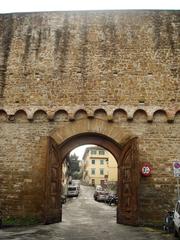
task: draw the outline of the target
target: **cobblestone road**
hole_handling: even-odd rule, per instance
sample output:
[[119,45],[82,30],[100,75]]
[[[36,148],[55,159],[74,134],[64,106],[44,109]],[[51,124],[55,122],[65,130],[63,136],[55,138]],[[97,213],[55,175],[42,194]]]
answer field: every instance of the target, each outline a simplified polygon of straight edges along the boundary
[[67,201],[67,202],[63,207],[63,219],[62,223],[55,224],[49,225],[40,225],[31,227],[11,228],[0,230],[0,239],[3,240],[131,240],[170,240],[174,239],[173,235],[167,234],[161,231],[157,231],[150,228],[137,227],[133,227],[121,225],[116,224],[116,207],[111,207],[103,203],[95,202],[92,197],[93,193],[93,189],[90,187],[81,186],[81,192],[78,198],[74,198]]

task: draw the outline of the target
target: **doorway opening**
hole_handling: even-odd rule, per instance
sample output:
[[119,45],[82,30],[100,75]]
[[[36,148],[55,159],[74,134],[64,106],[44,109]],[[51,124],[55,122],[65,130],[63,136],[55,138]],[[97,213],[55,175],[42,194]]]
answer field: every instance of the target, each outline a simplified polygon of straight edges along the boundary
[[[87,144],[93,144],[108,150],[115,158],[117,162],[118,169],[117,173],[118,177],[117,184],[117,195],[119,200],[117,206],[117,223],[127,224],[132,225],[138,225],[138,196],[139,174],[137,142],[137,138],[133,138],[129,140],[122,144],[119,144],[118,142],[106,135],[94,132],[82,132],[84,133],[72,135],[60,143],[57,142],[51,137],[48,138],[48,149],[47,160],[46,175],[45,218],[46,223],[60,222],[62,219],[62,207],[60,199],[62,192],[61,180],[62,178],[62,165],[64,160],[69,153],[74,149],[79,146]],[[91,183],[95,182],[95,180],[91,179]]]
[[99,146],[95,145],[82,145],[69,153],[64,160],[62,166],[62,191],[61,195],[62,211],[62,221],[68,222],[72,224],[77,223],[77,216],[83,221],[91,222],[95,221],[101,223],[102,221],[102,212],[104,215],[104,221],[116,222],[116,209],[118,201],[117,196],[117,161],[110,152],[103,148]]

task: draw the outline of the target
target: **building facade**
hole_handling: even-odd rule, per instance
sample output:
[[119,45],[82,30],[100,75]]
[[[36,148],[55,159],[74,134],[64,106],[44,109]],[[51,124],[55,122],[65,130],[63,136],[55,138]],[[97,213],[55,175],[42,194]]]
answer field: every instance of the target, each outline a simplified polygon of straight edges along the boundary
[[117,163],[115,159],[110,152],[109,152],[102,148],[95,146],[94,147],[90,147],[86,148],[83,158],[84,163],[83,176],[83,181],[88,184],[91,185],[95,186],[97,185],[108,186],[109,183],[114,184],[118,183],[117,182]]
[[[172,163],[180,158],[180,66],[180,36],[179,32],[180,16],[180,11],[84,11],[80,12],[53,12],[4,14],[0,15],[0,205],[6,216],[13,218],[31,217],[36,218],[45,223],[61,221],[61,207],[59,199],[62,162],[71,150],[83,144],[94,144],[102,147],[110,151],[118,162],[118,194],[121,199],[117,208],[117,222],[128,224],[162,224],[165,212],[173,207],[177,197],[176,180],[173,174]],[[152,172],[148,177],[141,174],[141,166],[145,163],[151,164]]]

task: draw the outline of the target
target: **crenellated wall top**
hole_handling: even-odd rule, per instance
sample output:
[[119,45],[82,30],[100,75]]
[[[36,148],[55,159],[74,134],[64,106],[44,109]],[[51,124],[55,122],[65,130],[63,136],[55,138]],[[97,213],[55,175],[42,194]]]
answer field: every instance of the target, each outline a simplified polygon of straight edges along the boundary
[[103,119],[109,121],[118,121],[118,119],[122,119],[128,121],[139,120],[145,122],[152,122],[157,115],[162,117],[165,119],[162,121],[173,122],[175,118],[180,112],[180,107],[168,108],[163,108],[159,106],[138,106],[140,107],[134,106],[135,107],[129,106],[119,106],[121,107],[113,106],[109,106],[100,108],[96,106],[97,107],[87,108],[78,106],[73,108],[71,107],[53,107],[51,108],[40,106],[27,107],[21,107],[23,108],[16,107],[12,107],[0,108],[0,116],[4,115],[9,120],[15,120],[17,116],[24,115],[27,120],[32,121],[39,119],[39,115],[42,122],[43,121],[73,121],[77,119],[86,118],[96,118]]

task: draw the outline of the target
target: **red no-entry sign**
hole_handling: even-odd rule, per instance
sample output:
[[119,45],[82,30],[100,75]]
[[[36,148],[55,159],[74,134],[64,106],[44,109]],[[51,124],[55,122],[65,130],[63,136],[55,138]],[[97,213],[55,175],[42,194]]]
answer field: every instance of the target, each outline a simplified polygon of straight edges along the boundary
[[145,176],[150,176],[151,174],[152,169],[149,163],[143,163],[141,170],[142,175]]

